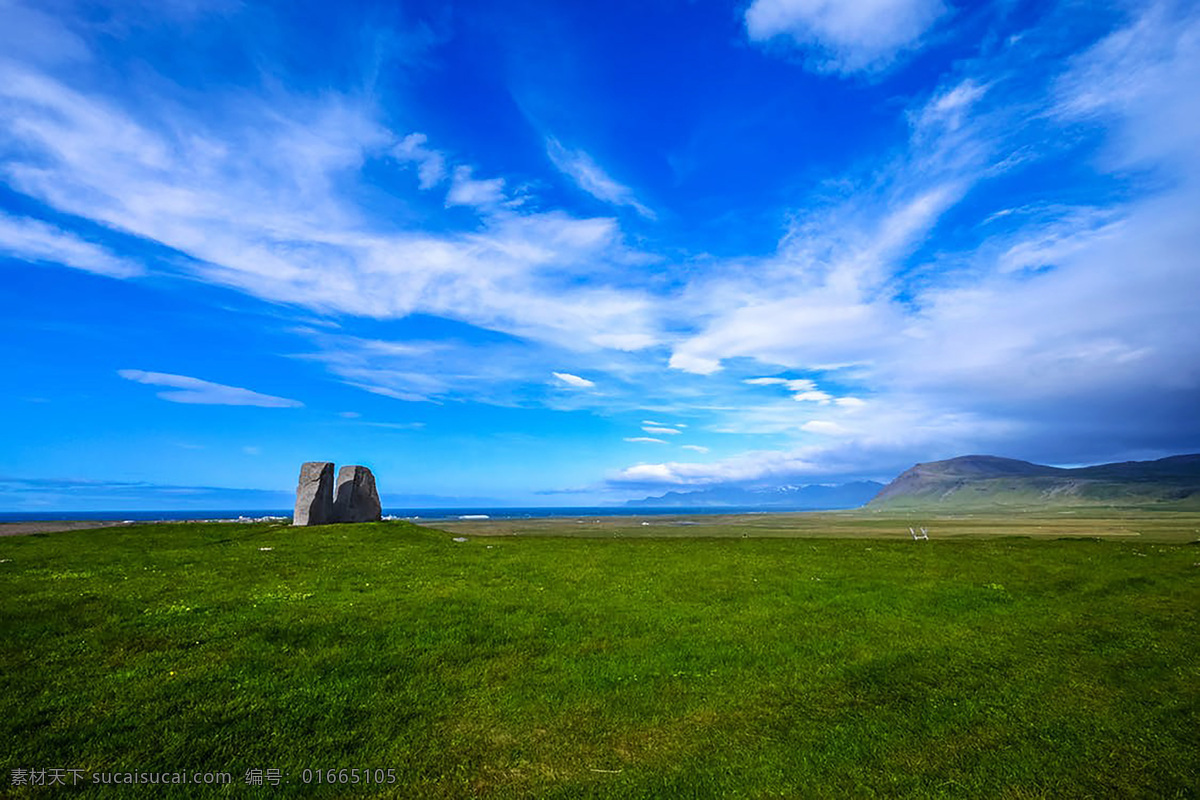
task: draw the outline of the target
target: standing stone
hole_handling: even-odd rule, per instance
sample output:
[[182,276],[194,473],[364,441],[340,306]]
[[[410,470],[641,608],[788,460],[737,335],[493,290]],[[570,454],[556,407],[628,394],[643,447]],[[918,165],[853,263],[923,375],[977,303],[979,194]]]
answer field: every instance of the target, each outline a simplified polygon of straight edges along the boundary
[[333,521],[333,492],[334,464],[330,462],[305,462],[301,467],[297,489],[293,525],[298,526],[322,525]]
[[373,474],[368,468],[361,466],[343,466],[338,472],[336,497],[333,512],[335,521],[343,523],[372,522],[381,520],[381,505]]

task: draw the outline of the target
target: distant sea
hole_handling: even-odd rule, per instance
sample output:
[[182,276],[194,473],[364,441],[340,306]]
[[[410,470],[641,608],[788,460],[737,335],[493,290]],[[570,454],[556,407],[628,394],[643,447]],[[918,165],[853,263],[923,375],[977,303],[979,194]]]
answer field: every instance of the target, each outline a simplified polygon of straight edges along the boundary
[[[421,522],[473,519],[507,520],[514,519],[632,516],[672,516],[712,514],[777,513],[793,509],[744,506],[712,507],[641,508],[618,506],[596,507],[520,507],[498,508],[476,507],[450,508],[384,508],[384,516]],[[259,519],[267,517],[291,517],[292,509],[223,509],[217,510],[52,512],[0,512],[0,522],[101,520],[106,521],[133,521],[137,522]]]

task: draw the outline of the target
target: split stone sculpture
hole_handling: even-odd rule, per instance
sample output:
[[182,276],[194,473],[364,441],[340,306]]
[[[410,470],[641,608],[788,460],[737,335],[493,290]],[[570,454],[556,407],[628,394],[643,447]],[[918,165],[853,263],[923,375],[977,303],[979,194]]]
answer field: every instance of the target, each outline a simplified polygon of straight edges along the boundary
[[343,523],[372,522],[381,520],[381,503],[377,491],[373,474],[369,468],[362,466],[343,466],[338,472],[336,496],[333,511],[335,521]]
[[306,462],[301,466],[293,521],[294,526],[310,526],[335,523],[372,522],[381,520],[381,504],[372,472],[368,468],[356,465],[342,467],[337,478],[335,499],[334,464],[330,462]]
[[301,466],[296,496],[293,525],[298,526],[322,525],[333,521],[333,492],[334,464],[330,462],[306,462]]

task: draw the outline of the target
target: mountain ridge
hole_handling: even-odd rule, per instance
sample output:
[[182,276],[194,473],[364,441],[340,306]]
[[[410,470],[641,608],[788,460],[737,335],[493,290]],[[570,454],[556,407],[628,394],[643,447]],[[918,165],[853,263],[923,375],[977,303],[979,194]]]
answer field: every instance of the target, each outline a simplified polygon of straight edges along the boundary
[[1020,460],[987,455],[967,455],[941,461],[919,463],[907,470],[882,489],[865,507],[874,510],[936,507],[947,509],[1100,505],[1200,508],[1200,454],[1185,454],[1149,461],[1129,461],[1074,468],[1053,467]]

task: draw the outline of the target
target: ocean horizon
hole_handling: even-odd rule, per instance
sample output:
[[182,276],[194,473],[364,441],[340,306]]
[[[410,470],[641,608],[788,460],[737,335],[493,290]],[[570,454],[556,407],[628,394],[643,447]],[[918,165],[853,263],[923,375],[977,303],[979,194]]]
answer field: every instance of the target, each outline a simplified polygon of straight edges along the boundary
[[[754,506],[638,507],[610,506],[550,507],[485,507],[466,506],[450,508],[383,508],[383,517],[415,521],[436,521],[482,519],[521,519],[567,517],[706,515],[760,513],[793,513],[807,511],[825,511],[838,509],[787,508]],[[292,509],[212,509],[206,510],[72,511],[0,511],[0,523],[92,520],[106,521],[156,522],[260,520],[266,518],[292,518]]]

